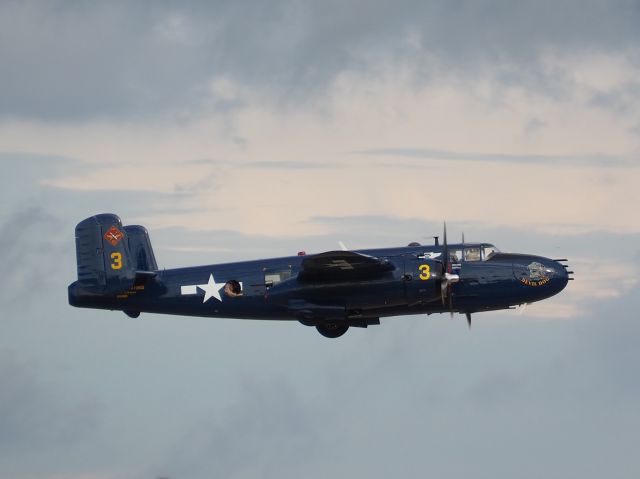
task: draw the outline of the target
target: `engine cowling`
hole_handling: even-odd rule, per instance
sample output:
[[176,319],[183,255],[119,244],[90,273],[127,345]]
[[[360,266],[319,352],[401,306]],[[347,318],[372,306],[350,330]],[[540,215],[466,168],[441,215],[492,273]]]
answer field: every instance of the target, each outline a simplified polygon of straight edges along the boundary
[[438,261],[418,256],[405,257],[404,266],[404,287],[406,304],[410,305],[433,302],[441,299],[441,285],[443,274],[443,265]]

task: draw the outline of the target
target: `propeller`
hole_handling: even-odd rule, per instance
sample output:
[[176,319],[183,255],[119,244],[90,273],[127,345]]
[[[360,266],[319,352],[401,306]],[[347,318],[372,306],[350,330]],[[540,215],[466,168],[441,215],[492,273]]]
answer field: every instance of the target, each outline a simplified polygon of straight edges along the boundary
[[[441,292],[441,298],[442,304],[443,306],[447,305],[452,318],[454,313],[453,306],[452,284],[460,281],[460,276],[452,273],[452,268],[447,239],[446,222],[444,222],[443,229],[443,252],[442,269],[440,282]],[[471,312],[465,312],[468,327],[471,328]],[[462,245],[465,242],[464,233],[462,233]]]
[[440,282],[441,290],[441,300],[443,306],[447,305],[452,316],[453,316],[453,304],[452,299],[451,284],[459,281],[460,279],[458,275],[452,273],[452,269],[447,240],[446,221],[443,227],[443,256],[441,278]]

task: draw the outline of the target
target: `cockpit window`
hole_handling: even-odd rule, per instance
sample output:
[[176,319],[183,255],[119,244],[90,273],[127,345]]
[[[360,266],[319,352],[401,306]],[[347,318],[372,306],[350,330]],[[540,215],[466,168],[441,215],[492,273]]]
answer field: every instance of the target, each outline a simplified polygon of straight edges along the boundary
[[482,259],[486,261],[487,260],[489,259],[494,255],[499,252],[498,247],[497,249],[494,245],[488,244],[483,244],[482,247]]
[[469,262],[478,261],[486,261],[500,251],[494,245],[488,244],[483,244],[481,245],[470,245],[461,250],[450,250],[450,260],[455,263],[457,258],[459,263],[459,258]]
[[500,250],[491,244],[483,244],[482,247],[482,260],[485,261],[489,259],[495,254],[500,252]]
[[464,249],[464,260],[467,261],[480,261],[481,259],[481,255],[480,248],[478,247],[468,247]]

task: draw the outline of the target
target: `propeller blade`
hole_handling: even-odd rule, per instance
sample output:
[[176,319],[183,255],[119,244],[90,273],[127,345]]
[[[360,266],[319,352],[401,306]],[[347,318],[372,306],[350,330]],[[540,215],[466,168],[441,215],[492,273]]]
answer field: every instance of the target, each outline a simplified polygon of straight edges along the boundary
[[469,329],[471,328],[471,313],[467,312],[468,313],[465,313]]
[[[443,244],[444,266],[448,266],[450,259],[449,257],[447,237],[446,222],[444,222],[443,227]],[[445,271],[449,272],[448,271],[448,267],[445,267]]]
[[446,221],[443,224],[443,255],[441,277],[441,301],[443,306],[449,305],[448,306],[449,311],[453,314],[453,301],[452,297],[451,284],[460,280],[459,276],[455,274],[452,274],[451,260],[449,254],[448,244],[447,240]]

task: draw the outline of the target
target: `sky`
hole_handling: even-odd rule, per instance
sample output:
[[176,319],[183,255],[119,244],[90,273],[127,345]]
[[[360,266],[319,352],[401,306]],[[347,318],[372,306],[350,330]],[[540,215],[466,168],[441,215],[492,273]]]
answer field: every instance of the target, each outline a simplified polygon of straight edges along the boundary
[[[425,476],[456,478],[635,478],[639,476],[640,385],[637,310],[640,257],[640,28],[640,1],[457,1],[110,2],[0,1],[0,253],[4,274],[0,276],[0,479],[290,478]],[[576,278],[560,295],[522,310],[477,314],[470,332],[463,316],[434,315],[382,319],[382,324],[329,340],[298,323],[176,317],[145,314],[135,321],[118,312],[74,309],[67,304],[67,285],[76,279],[74,225],[102,211],[117,213],[125,223],[146,225],[160,266],[166,268],[334,250],[340,240],[352,249],[428,243],[447,220],[449,237],[494,243],[502,250],[569,259]]]

